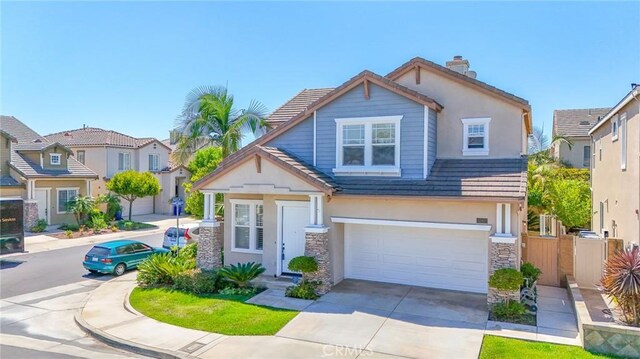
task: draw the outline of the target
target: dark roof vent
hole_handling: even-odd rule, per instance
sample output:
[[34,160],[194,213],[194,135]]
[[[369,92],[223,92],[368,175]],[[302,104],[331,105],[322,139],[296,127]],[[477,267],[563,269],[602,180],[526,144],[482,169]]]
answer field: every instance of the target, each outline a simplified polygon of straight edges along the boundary
[[34,139],[33,142],[36,143],[40,143],[43,141],[40,139]]
[[582,121],[581,120],[579,124],[582,125],[590,125],[590,122],[585,120]]

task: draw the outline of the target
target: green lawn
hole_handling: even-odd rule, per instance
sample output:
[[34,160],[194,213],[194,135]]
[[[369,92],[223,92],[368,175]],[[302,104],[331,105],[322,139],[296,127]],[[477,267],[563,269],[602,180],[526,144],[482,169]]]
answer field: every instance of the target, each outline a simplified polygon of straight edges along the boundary
[[178,326],[228,335],[273,335],[299,313],[296,311],[259,306],[243,303],[252,296],[224,295],[199,296],[162,288],[147,289],[135,288],[130,297],[130,303],[137,310],[145,315],[157,320]]
[[530,341],[487,335],[484,338],[480,354],[480,359],[518,358],[535,359],[543,358],[564,359],[613,358],[609,356],[594,354],[587,351],[580,347]]

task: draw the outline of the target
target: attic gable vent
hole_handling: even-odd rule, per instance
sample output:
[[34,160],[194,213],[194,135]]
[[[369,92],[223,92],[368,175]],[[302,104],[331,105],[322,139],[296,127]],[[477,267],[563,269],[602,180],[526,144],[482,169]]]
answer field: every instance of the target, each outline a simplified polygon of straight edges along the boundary
[[590,122],[588,121],[583,120],[582,122],[581,120],[579,124],[582,125],[590,125]]

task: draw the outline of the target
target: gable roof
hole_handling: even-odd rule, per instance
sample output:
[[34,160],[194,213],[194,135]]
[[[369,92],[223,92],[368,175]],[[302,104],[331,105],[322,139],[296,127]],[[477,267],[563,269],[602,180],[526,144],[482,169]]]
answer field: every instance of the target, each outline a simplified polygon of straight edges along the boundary
[[163,143],[152,137],[140,138],[136,138],[116,131],[93,127],[84,127],[78,129],[63,131],[44,136],[49,140],[56,141],[69,146],[109,146],[133,148],[140,148],[156,141],[166,148],[171,149]]
[[0,130],[0,135],[7,138],[8,139],[12,142],[15,143],[17,143],[17,139],[9,133],[1,129]]
[[600,127],[617,113],[633,99],[637,99],[640,94],[640,86],[636,84],[632,84],[632,90],[611,109],[606,115],[604,115],[603,119],[599,122],[589,131],[589,135],[592,134]]
[[337,186],[331,178],[293,155],[283,150],[271,147],[255,145],[251,147],[250,151],[245,152],[245,156],[241,157],[236,157],[232,160],[228,161],[224,161],[212,172],[193,184],[193,190],[201,189],[206,183],[214,179],[223,175],[249,159],[253,156],[258,156],[267,160],[289,172],[315,187],[330,195],[337,189]]
[[282,123],[287,121],[296,115],[305,110],[313,103],[335,89],[333,88],[321,88],[317,89],[305,89],[301,91],[288,101],[278,108],[267,117],[267,121],[272,127],[276,127]]
[[417,68],[421,68],[432,72],[436,72],[448,78],[468,86],[471,86],[481,91],[502,99],[516,106],[520,107],[528,114],[528,118],[526,122],[528,133],[532,133],[531,107],[528,101],[522,98],[478,80],[452,70],[446,67],[420,57],[415,57],[386,75],[386,77],[394,81],[408,72]]
[[6,116],[2,115],[0,118],[0,128],[3,132],[7,133],[15,138],[18,144],[32,144],[37,143],[48,142],[45,138],[41,136],[37,133],[27,126],[22,122],[13,116]]
[[610,108],[591,108],[587,109],[576,109],[554,110],[552,135],[561,135],[571,137],[585,137],[589,136],[589,130],[603,117],[612,109]]

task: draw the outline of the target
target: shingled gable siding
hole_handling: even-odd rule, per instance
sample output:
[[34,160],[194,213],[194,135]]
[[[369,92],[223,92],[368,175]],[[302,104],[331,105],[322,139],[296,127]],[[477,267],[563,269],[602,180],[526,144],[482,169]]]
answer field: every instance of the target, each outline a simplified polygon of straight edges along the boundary
[[433,109],[429,109],[428,118],[428,168],[429,170],[428,172],[429,174],[436,160],[437,152],[437,113]]
[[275,147],[286,151],[294,155],[308,164],[313,164],[313,116],[310,117],[289,130],[275,138],[267,143],[267,146]]
[[402,115],[400,136],[400,162],[402,178],[414,179],[423,177],[424,129],[424,106],[371,83],[369,83],[369,100],[365,100],[363,85],[357,87],[317,111],[316,123],[317,147],[317,168],[326,173],[333,176],[332,170],[336,167],[336,118],[368,117]]

